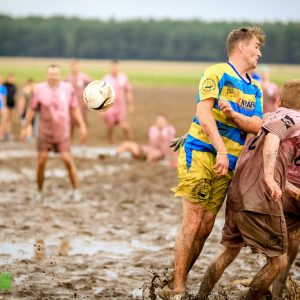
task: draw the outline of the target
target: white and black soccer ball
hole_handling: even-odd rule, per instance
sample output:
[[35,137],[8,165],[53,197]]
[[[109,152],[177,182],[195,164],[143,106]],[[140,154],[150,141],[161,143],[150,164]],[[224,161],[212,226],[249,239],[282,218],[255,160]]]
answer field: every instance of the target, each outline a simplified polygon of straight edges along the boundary
[[91,109],[105,111],[109,109],[114,103],[115,97],[115,92],[113,88],[108,82],[99,80],[97,80],[90,82],[85,88],[83,94],[83,99],[87,106]]

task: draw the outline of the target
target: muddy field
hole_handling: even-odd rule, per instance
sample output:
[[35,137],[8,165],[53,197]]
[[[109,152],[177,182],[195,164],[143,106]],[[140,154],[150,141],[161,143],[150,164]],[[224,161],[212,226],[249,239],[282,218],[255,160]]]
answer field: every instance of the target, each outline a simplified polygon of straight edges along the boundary
[[[104,128],[95,112],[90,112],[89,141],[87,146],[78,146],[75,138],[73,150],[81,181],[82,202],[76,203],[70,197],[70,186],[65,169],[56,155],[51,155],[47,166],[44,201],[40,204],[34,201],[36,187],[35,182],[36,154],[34,144],[22,144],[17,141],[0,143],[0,189],[1,193],[0,218],[0,272],[12,272],[14,280],[12,291],[5,293],[0,291],[0,299],[142,299],[144,290],[144,299],[156,299],[149,296],[149,288],[154,272],[161,274],[172,264],[174,242],[181,218],[181,208],[180,201],[174,198],[170,190],[176,183],[176,169],[170,168],[167,161],[157,165],[149,165],[142,161],[135,161],[128,158],[98,160],[98,154],[106,149]],[[135,87],[136,113],[131,117],[137,140],[143,142],[146,138],[147,129],[156,113],[165,112],[180,133],[185,132],[189,126],[194,106],[195,89],[187,88],[175,88]],[[246,248],[223,276],[211,299],[234,299],[246,289],[244,282],[248,282],[264,262],[263,258],[251,254]],[[201,256],[190,274],[188,284],[192,292],[196,291],[204,271],[210,261],[220,250],[219,241],[223,223],[224,214],[222,210],[216,221],[214,230],[207,242]],[[300,268],[293,266],[294,278],[300,280]],[[16,124],[13,132],[17,135],[18,125]]]

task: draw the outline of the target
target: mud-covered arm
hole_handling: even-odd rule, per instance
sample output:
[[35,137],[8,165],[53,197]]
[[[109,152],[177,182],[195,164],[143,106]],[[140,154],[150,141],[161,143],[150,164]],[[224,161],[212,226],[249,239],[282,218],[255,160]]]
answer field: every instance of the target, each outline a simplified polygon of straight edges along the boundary
[[280,143],[280,138],[276,135],[272,133],[269,132],[266,136],[263,148],[263,160],[264,174],[264,178],[265,182],[271,193],[272,199],[276,202],[280,200],[282,195],[282,192],[280,188],[274,178],[274,174],[276,163],[278,151]]
[[229,164],[229,160],[227,154],[227,150],[224,142],[218,130],[217,126],[216,121],[213,116],[211,111],[215,103],[216,99],[212,98],[209,98],[198,102],[197,107],[196,116],[198,119],[202,129],[217,152],[216,163],[213,168],[217,176],[223,176],[227,174]]
[[231,119],[236,125],[237,127],[245,132],[250,133],[257,134],[261,128],[263,122],[262,118],[259,117],[255,115],[251,117],[244,115],[233,110],[229,102],[224,100],[220,100],[218,103],[219,107],[227,117]]

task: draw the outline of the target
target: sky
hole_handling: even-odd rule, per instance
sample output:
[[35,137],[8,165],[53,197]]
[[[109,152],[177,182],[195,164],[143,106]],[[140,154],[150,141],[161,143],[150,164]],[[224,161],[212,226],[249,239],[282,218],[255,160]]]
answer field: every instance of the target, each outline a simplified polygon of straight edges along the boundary
[[200,19],[206,21],[239,21],[262,22],[271,22],[280,21],[284,22],[293,21],[300,21],[300,1],[294,0],[249,0],[251,1],[234,0],[149,0],[64,0],[0,0],[0,13],[15,16],[22,16],[35,15],[48,17],[53,15],[74,16],[86,19],[93,18],[105,20],[113,18],[117,20],[123,20],[137,18],[150,19],[165,19],[163,18],[184,20],[195,19]]

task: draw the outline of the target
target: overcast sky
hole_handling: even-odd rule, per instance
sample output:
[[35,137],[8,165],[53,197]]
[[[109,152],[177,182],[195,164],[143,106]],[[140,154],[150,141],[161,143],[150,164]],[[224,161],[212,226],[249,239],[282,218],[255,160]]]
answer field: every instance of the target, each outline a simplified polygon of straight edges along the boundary
[[235,0],[135,0],[47,0],[0,0],[0,13],[3,13],[15,16],[26,16],[31,15],[50,16],[54,15],[73,16],[84,18],[92,18],[105,19],[114,18],[118,20],[137,18],[148,18],[161,19],[165,18],[178,19],[193,19],[193,18],[211,21],[212,20],[239,21],[243,20],[256,22],[271,21],[300,21],[300,1],[296,0],[251,0],[249,1]]

